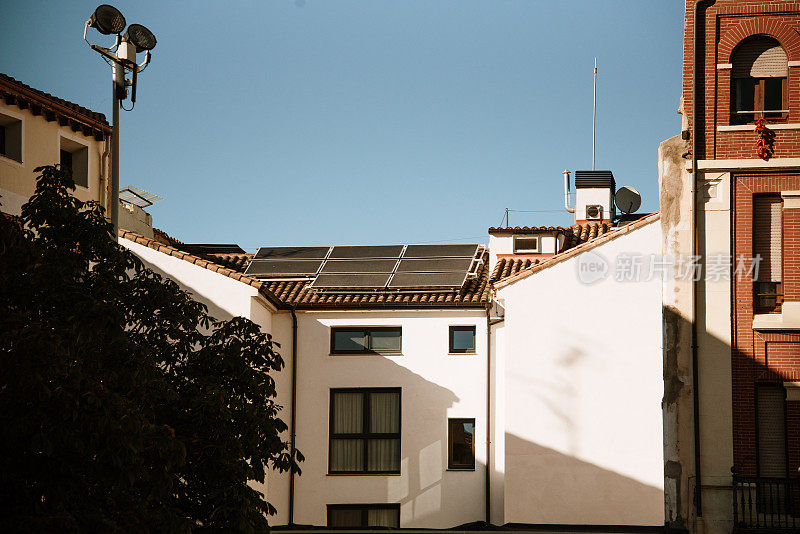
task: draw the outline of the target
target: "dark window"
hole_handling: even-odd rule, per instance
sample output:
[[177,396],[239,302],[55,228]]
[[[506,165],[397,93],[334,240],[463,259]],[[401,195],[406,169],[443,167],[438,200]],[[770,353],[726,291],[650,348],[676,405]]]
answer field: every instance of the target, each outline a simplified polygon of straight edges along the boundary
[[364,527],[382,527],[399,528],[400,510],[400,504],[348,504],[344,505],[327,505],[327,526],[343,528]]
[[460,469],[475,470],[474,438],[475,418],[470,419],[448,419],[448,469]]
[[540,253],[540,248],[539,246],[540,242],[539,236],[521,237],[518,236],[514,238],[514,253]]
[[782,288],[782,214],[783,202],[780,194],[769,193],[753,195],[753,255],[758,264],[757,278],[753,279],[754,312],[759,313],[780,313],[783,299]]
[[67,171],[72,172],[73,162],[73,157],[71,152],[62,149],[60,152],[60,162],[62,169]]
[[779,42],[771,38],[759,37],[745,41],[738,46],[732,58],[732,68],[731,75],[733,102],[731,108],[732,112],[731,123],[751,122],[762,116],[768,119],[785,119],[788,113],[786,83],[788,72],[788,59]]
[[399,354],[401,351],[402,327],[333,327],[331,331],[331,354],[352,354],[356,353],[375,354]]
[[401,392],[399,388],[360,388],[356,389],[331,389],[329,461],[329,470],[330,474],[353,473],[400,473],[400,438]]
[[0,155],[14,160],[18,162],[22,162],[22,121],[13,117],[0,114]]
[[[780,384],[775,383],[771,384],[765,383],[756,385],[757,449],[757,476],[764,477],[784,478],[788,476],[786,418],[786,400],[784,387]],[[786,486],[780,484],[773,488],[758,492],[758,509],[760,513],[769,514],[780,513],[780,510],[786,510],[787,499]]]
[[449,326],[449,353],[475,353],[475,326]]

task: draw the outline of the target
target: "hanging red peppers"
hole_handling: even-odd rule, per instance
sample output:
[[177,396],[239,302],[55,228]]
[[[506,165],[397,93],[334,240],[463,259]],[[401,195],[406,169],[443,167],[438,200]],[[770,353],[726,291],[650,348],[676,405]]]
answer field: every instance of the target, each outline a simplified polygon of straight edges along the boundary
[[768,160],[773,156],[774,150],[774,142],[775,132],[767,127],[767,123],[765,118],[762,117],[756,120],[754,131],[758,134],[758,139],[756,143],[758,157],[764,160]]

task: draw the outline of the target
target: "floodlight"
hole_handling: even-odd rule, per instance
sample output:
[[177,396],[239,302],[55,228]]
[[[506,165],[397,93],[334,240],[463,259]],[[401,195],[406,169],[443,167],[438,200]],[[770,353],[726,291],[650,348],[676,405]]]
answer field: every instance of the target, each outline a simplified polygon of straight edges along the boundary
[[94,28],[101,33],[106,35],[122,33],[126,25],[125,19],[121,12],[114,7],[106,4],[97,7],[95,11],[89,19],[88,25]]
[[131,24],[123,36],[123,41],[128,41],[135,45],[138,51],[148,51],[153,49],[156,45],[156,37],[147,28],[139,24]]

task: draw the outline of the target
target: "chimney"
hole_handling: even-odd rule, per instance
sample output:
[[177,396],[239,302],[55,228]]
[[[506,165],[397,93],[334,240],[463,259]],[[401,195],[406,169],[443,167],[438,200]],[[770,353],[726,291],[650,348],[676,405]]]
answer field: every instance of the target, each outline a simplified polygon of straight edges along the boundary
[[593,222],[611,223],[615,217],[614,195],[616,187],[612,171],[592,170],[590,171],[575,171],[575,198],[574,211],[576,223]]

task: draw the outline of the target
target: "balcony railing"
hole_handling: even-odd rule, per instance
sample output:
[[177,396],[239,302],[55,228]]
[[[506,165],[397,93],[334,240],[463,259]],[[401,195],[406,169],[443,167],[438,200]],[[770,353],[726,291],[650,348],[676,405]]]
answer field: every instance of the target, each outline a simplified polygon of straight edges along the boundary
[[750,477],[733,475],[734,532],[800,532],[800,479],[792,478]]

